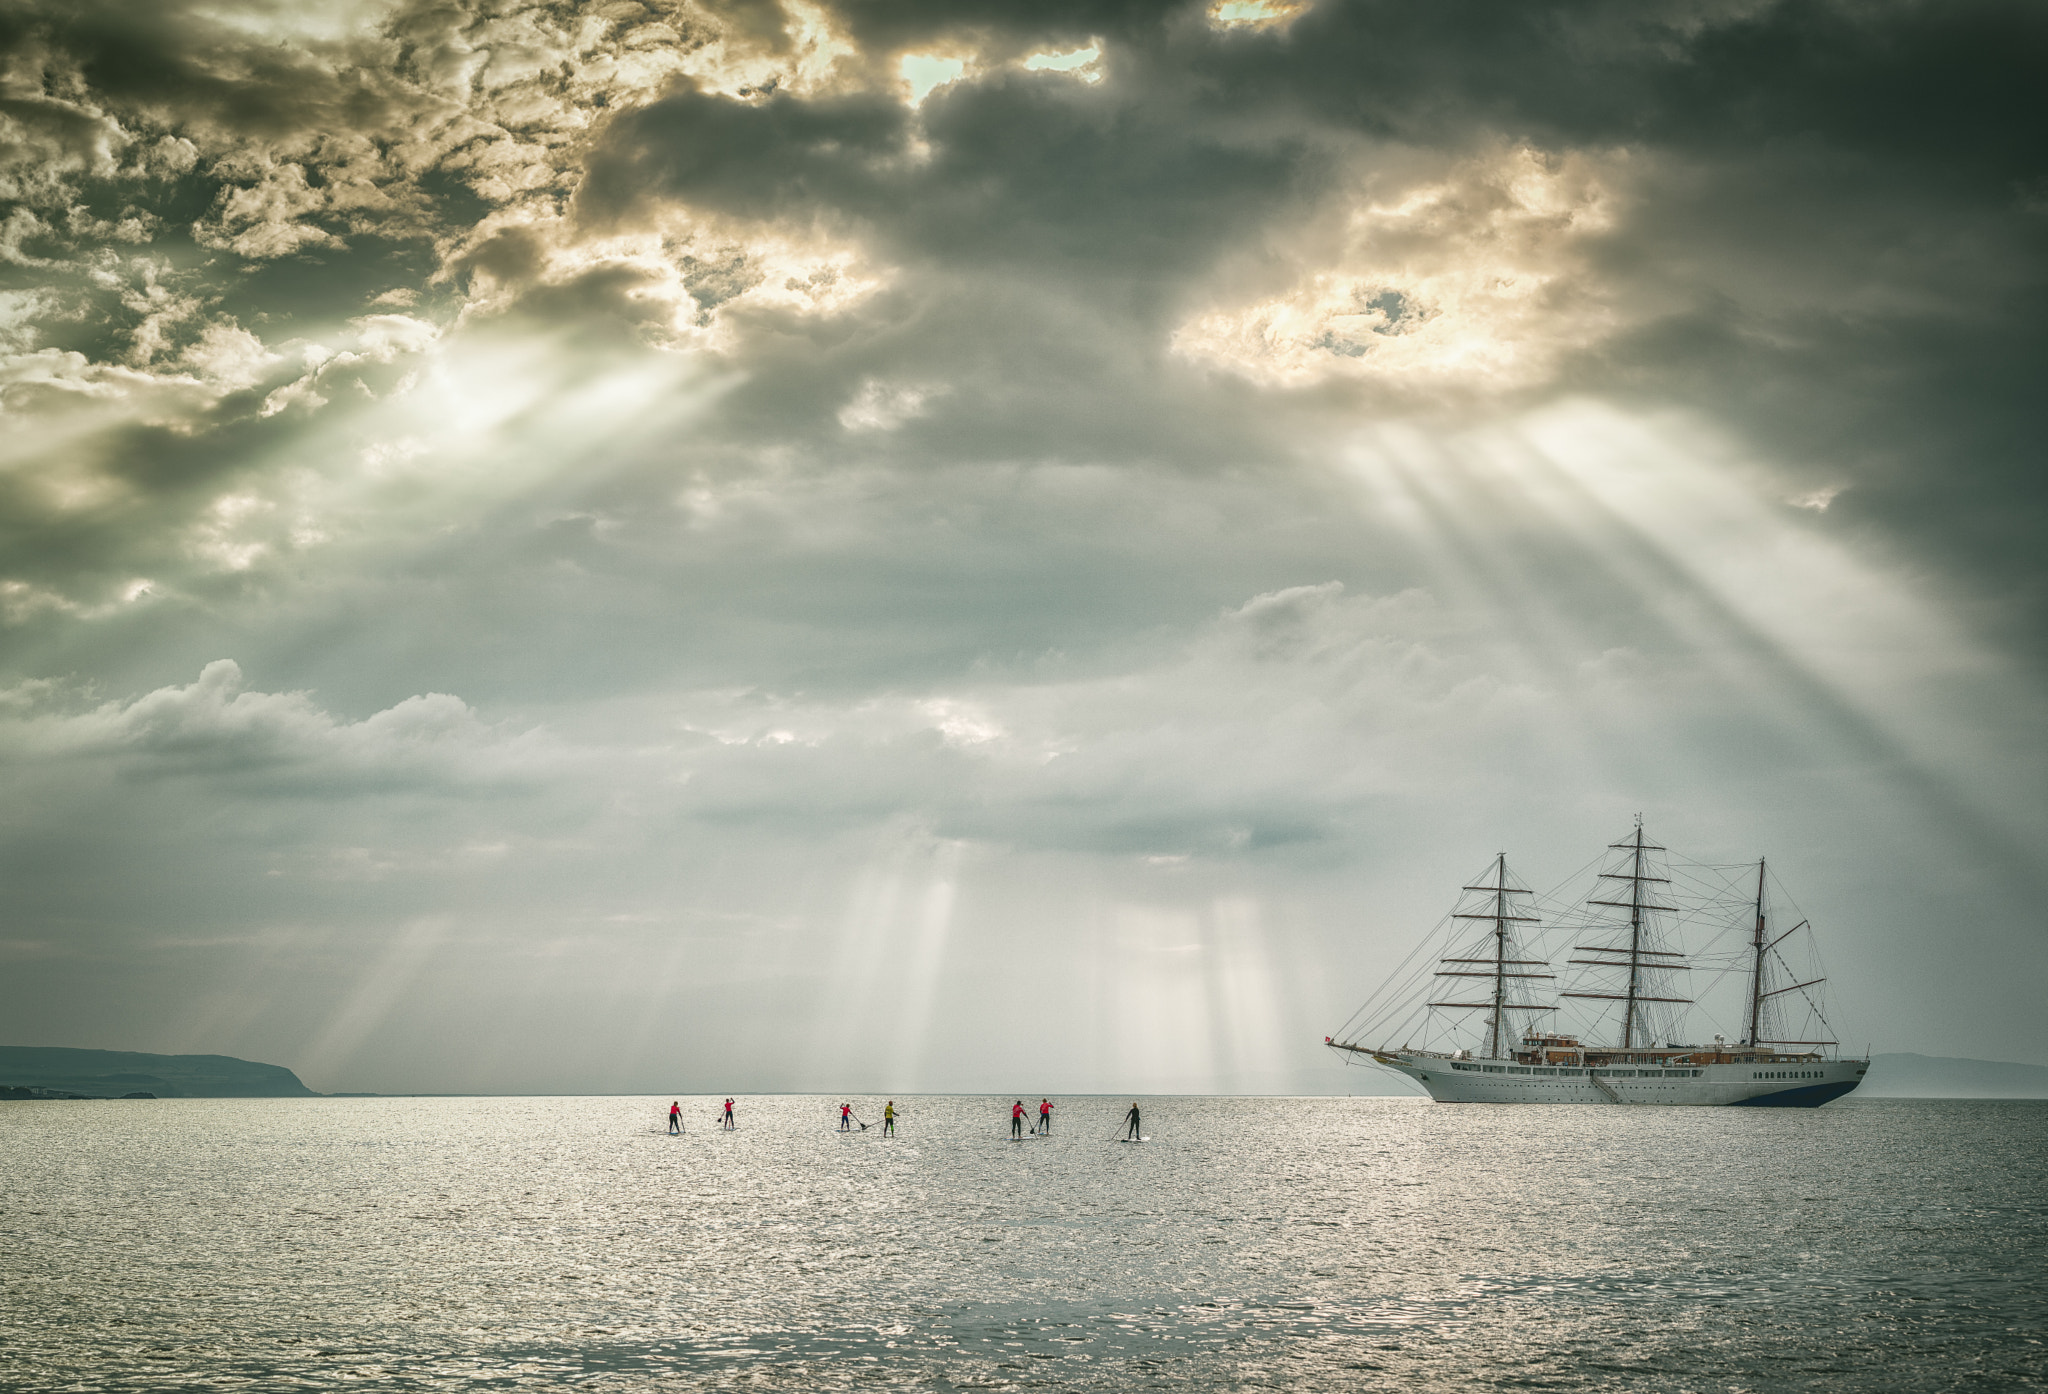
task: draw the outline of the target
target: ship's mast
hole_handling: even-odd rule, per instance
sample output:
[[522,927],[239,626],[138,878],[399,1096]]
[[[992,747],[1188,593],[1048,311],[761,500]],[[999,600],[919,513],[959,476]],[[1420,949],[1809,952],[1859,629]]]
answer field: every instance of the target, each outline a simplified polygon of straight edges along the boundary
[[[1776,997],[1818,986],[1827,980],[1822,976],[1770,990],[1764,988],[1769,954],[1787,939],[1810,926],[1810,922],[1803,919],[1773,937],[1767,937],[1768,925],[1765,902],[1767,878],[1766,860],[1760,858],[1754,908],[1753,955],[1747,1044],[1752,1047],[1762,1046],[1762,1010],[1765,1002]],[[1835,1039],[1797,1040],[1773,1039],[1772,1044],[1779,1047],[1790,1045],[1836,1045]],[[1817,1003],[1809,997],[1808,1008],[1824,1028],[1828,1024]]]
[[1549,980],[1553,975],[1525,970],[1548,966],[1544,960],[1526,960],[1509,957],[1517,950],[1510,925],[1519,922],[1536,922],[1537,917],[1514,913],[1510,897],[1530,894],[1507,884],[1504,852],[1496,857],[1494,884],[1463,886],[1464,891],[1488,893],[1493,903],[1483,911],[1456,911],[1452,919],[1490,921],[1491,955],[1485,958],[1444,958],[1436,977],[1493,979],[1489,997],[1481,1001],[1437,1001],[1426,1004],[1433,1008],[1483,1008],[1489,1010],[1487,1058],[1499,1059],[1504,1042],[1512,1049],[1507,1012],[1511,1010],[1546,1011],[1552,1008],[1509,1001],[1508,980]]
[[1632,1047],[1641,974],[1643,835],[1641,820],[1638,815],[1635,830],[1631,882],[1630,921],[1630,967],[1621,1046]]
[[1766,860],[1760,857],[1756,891],[1753,942],[1753,960],[1747,1044],[1753,1047],[1759,1044],[1761,1024],[1761,1010],[1764,998],[1765,957],[1767,948],[1764,900],[1766,879]]
[[1623,1001],[1624,1007],[1620,1049],[1635,1047],[1640,1003],[1686,1003],[1692,999],[1648,995],[1644,975],[1646,970],[1687,971],[1681,952],[1644,947],[1647,930],[1646,912],[1676,909],[1645,899],[1645,883],[1668,884],[1669,878],[1645,874],[1646,853],[1665,850],[1645,841],[1642,822],[1638,814],[1632,843],[1610,844],[1610,849],[1629,853],[1629,872],[1599,872],[1599,879],[1624,880],[1630,882],[1629,900],[1590,898],[1588,904],[1628,910],[1629,914],[1629,941],[1627,946],[1577,945],[1578,950],[1612,957],[1568,961],[1587,966],[1627,969],[1626,991],[1619,993],[1568,991],[1559,996]]
[[1488,1058],[1498,1059],[1501,1029],[1504,1019],[1506,1000],[1507,939],[1507,915],[1504,853],[1497,856],[1494,922],[1495,956],[1496,967],[1494,1001],[1491,1023],[1491,1038]]

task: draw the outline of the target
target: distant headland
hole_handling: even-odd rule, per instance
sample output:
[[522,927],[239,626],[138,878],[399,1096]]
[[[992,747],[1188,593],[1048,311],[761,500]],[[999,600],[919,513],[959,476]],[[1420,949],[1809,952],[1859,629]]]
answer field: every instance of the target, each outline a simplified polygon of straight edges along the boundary
[[1869,1076],[1858,1093],[1866,1097],[1957,1098],[2048,1098],[2048,1067],[2021,1063],[1931,1056],[1908,1052],[1873,1055]]
[[219,1055],[163,1055],[139,1052],[45,1047],[0,1046],[0,1099],[49,1098],[259,1098],[322,1097],[305,1086],[290,1068]]

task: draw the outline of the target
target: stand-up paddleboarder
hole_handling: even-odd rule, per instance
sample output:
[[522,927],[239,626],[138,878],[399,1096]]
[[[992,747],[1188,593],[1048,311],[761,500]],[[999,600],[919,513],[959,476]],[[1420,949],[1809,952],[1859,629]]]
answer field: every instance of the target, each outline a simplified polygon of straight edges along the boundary
[[1141,1141],[1140,1122],[1140,1112],[1138,1104],[1134,1102],[1126,1115],[1127,1129],[1125,1141]]
[[883,1133],[884,1137],[895,1136],[896,1112],[892,1099],[886,1103],[883,1115],[884,1126]]
[[1025,1115],[1025,1109],[1020,1099],[1014,1102],[1011,1123],[1011,1135],[1013,1140],[1021,1140],[1023,1135],[1023,1122]]
[[1042,1098],[1039,1108],[1039,1118],[1036,1131],[1045,1136],[1049,1136],[1050,1130],[1050,1120],[1053,1107],[1048,1100]]
[[729,1097],[725,1099],[721,1122],[721,1126],[727,1129],[732,1129],[736,1127],[734,1116],[734,1100]]
[[852,1126],[852,1111],[850,1103],[842,1103],[840,1111],[839,1131],[850,1131]]
[[668,1133],[673,1134],[680,1134],[682,1130],[682,1121],[679,1101],[672,1101],[668,1117]]

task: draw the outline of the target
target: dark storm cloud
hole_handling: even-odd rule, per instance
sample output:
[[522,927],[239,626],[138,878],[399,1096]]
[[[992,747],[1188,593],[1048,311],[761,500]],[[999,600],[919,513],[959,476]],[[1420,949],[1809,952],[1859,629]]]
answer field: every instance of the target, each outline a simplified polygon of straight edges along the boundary
[[[600,115],[588,151],[552,135],[544,188],[574,189],[588,229],[624,228],[666,206],[744,226],[836,229],[903,273],[885,296],[834,329],[733,308],[749,382],[729,400],[736,443],[797,431],[837,450],[836,413],[869,377],[952,378],[890,447],[991,456],[1205,458],[1286,453],[1284,419],[1246,437],[1243,407],[1161,355],[1174,323],[1219,294],[1221,267],[1243,285],[1278,284],[1313,255],[1273,245],[1358,195],[1509,142],[1547,153],[1623,152],[1616,224],[1582,243],[1593,292],[1618,305],[1618,327],[1525,389],[1615,391],[1706,408],[1783,456],[1792,492],[1839,491],[1842,515],[1870,519],[2022,594],[2039,593],[2027,539],[2039,528],[2037,417],[2025,367],[2039,355],[2043,143],[2028,92],[2045,50],[2039,13],[2020,5],[1474,7],[1320,4],[1280,26],[1216,28],[1193,6],[845,6],[832,20],[852,42],[840,81],[724,94],[682,79],[668,95],[601,109],[538,46],[569,31],[568,11],[507,19],[401,6],[373,30],[230,24],[210,11],[106,4],[11,12],[18,167],[72,168],[22,247],[45,263],[13,274],[66,300],[38,324],[37,343],[100,359],[167,362],[223,318],[271,339],[345,318],[387,291],[446,303],[428,247],[455,240],[454,282],[479,269],[521,287],[527,317],[644,336],[653,314],[634,268],[549,272],[536,249],[559,234],[509,225],[461,248],[462,234],[499,204],[477,199],[491,151],[516,148],[518,129],[450,84],[450,65],[469,52],[516,71],[521,101]],[[89,247],[57,215],[82,196],[102,219],[154,219],[150,283],[119,291],[83,274]],[[723,27],[738,49],[788,58],[790,17],[766,4],[637,16],[689,53]],[[742,251],[687,255],[683,282],[706,315],[765,273]],[[892,84],[896,54],[966,51],[980,66],[910,110]],[[1099,82],[1014,67],[1026,52],[1100,45]],[[1362,302],[1428,308],[1412,289],[1388,284]],[[1378,379],[1370,388],[1412,403],[1429,397]],[[199,142],[174,169],[161,141]]]
[[10,54],[39,57],[76,83],[73,94],[179,125],[214,125],[271,137],[302,133],[315,127],[377,124],[387,104],[362,95],[371,73],[337,74],[328,56],[299,45],[266,44],[210,6],[186,3],[143,4],[87,0],[75,5],[13,8],[0,22],[0,41]]
[[1252,232],[1276,216],[1301,156],[1297,137],[1267,141],[1234,125],[1243,112],[1192,109],[1138,83],[1084,85],[1058,75],[1012,71],[936,92],[923,105],[917,131],[933,146],[928,156],[908,149],[914,125],[899,99],[883,95],[852,102],[812,102],[778,93],[754,104],[682,93],[619,118],[593,156],[581,199],[593,214],[605,217],[634,199],[668,198],[711,211],[758,218],[841,217],[880,234],[883,253],[927,258],[950,269],[1015,270],[1058,278],[1071,293],[1114,280],[1170,278],[1197,270],[1229,239]]
[[602,212],[628,197],[664,196],[747,216],[841,216],[875,227],[888,249],[953,270],[1033,262],[1052,287],[1187,277],[1235,239],[1291,216],[1345,173],[1328,146],[1337,134],[1456,148],[1495,139],[1637,151],[1636,204],[1598,250],[1601,269],[1622,293],[1681,302],[1579,360],[1571,385],[1724,406],[1817,485],[1854,486],[1844,510],[1923,535],[1956,565],[1987,564],[2039,591],[2026,559],[2043,522],[2038,475],[2041,258],[2048,141],[2034,88],[2048,54],[2048,23],[2034,6],[1787,5],[1715,11],[1691,7],[1318,6],[1279,34],[1220,34],[1196,24],[1002,12],[962,23],[950,6],[923,16],[892,6],[886,23],[854,11],[854,30],[901,50],[1042,23],[1048,43],[1099,22],[1114,79],[1094,89],[1022,73],[940,90],[922,112],[931,160],[903,160],[903,114],[867,105],[850,121],[836,107],[782,94],[752,105],[684,93],[620,119],[595,154],[583,197]]
[[[811,461],[890,468],[1037,459],[1270,467],[1312,443],[1343,383],[1281,394],[1195,371],[1163,350],[1174,319],[1209,293],[1208,272],[1395,169],[1405,177],[1508,140],[1634,148],[1623,213],[1589,244],[1595,275],[1613,297],[1649,302],[1616,337],[1575,350],[1558,376],[1507,394],[1511,405],[1560,386],[1740,408],[1719,418],[1793,447],[1781,466],[1801,491],[1849,488],[1834,510],[1902,513],[1897,532],[2009,538],[1970,559],[2031,581],[2021,371],[1982,371],[1961,354],[2014,363],[2030,329],[1995,305],[2024,249],[2025,219],[1986,215],[2009,243],[1995,270],[1932,310],[1900,245],[1951,231],[1963,214],[1898,193],[1930,163],[1911,122],[1853,117],[1894,84],[1907,51],[2011,71],[2028,29],[2017,12],[1780,7],[1732,15],[1608,6],[1490,13],[1326,5],[1268,31],[1216,31],[1189,7],[1040,9],[847,11],[841,18],[862,48],[854,84],[727,96],[690,86],[621,112],[561,158],[591,228],[626,228],[669,207],[760,228],[834,229],[902,268],[888,288],[836,315],[798,314],[744,300],[767,276],[746,250],[683,255],[679,274],[700,319],[721,313],[741,376],[682,451],[651,451],[604,482],[598,513],[641,514],[680,472],[749,473],[758,446],[798,443]],[[183,129],[275,138],[389,129],[439,103],[431,36],[478,32],[474,20],[400,11],[381,32],[263,47],[209,22],[134,31],[169,50],[165,71],[208,67],[188,84],[139,73],[118,11],[93,9],[47,19],[32,31],[105,107]],[[62,511],[17,492],[12,554],[21,579],[59,592],[70,578],[96,599],[135,575],[174,575],[218,488],[254,482],[306,432],[329,437],[359,403],[348,379],[385,391],[403,366],[327,367],[318,410],[258,415],[303,369],[288,359],[254,369],[256,381],[202,398],[176,426],[130,423],[93,446],[99,472],[122,487],[105,506]],[[561,229],[519,222],[455,248],[446,264],[453,282],[484,274],[513,290],[473,322],[549,332],[577,353],[627,354],[666,312],[644,266],[607,262],[552,269]],[[361,309],[392,280],[434,297],[425,275],[326,206],[251,228],[317,227],[344,244],[213,268],[189,298],[208,302],[165,330],[170,352],[220,314],[260,332]],[[1101,82],[992,66],[907,108],[887,81],[895,53],[970,43],[991,63],[1094,40],[1103,47]],[[392,208],[451,237],[479,213],[443,184],[387,171]],[[1952,123],[1949,144],[2012,153],[2026,142],[1965,138],[2010,105],[2010,82],[1994,75]],[[740,26],[755,46],[790,47],[776,10],[754,6]],[[482,574],[517,590],[526,547],[514,541]],[[264,584],[256,573],[182,577],[197,594]],[[1893,277],[1892,301],[1859,306],[1878,267]],[[871,397],[889,429],[848,431]],[[1387,287],[1370,304],[1422,303]]]

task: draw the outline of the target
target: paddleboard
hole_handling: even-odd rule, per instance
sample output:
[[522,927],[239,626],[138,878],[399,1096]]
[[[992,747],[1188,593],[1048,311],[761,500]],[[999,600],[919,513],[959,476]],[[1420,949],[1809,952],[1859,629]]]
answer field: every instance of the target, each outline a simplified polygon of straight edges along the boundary
[[1113,1140],[1122,1143],[1148,1142],[1152,1139],[1148,1135],[1133,1139],[1128,1137],[1115,1139]]

